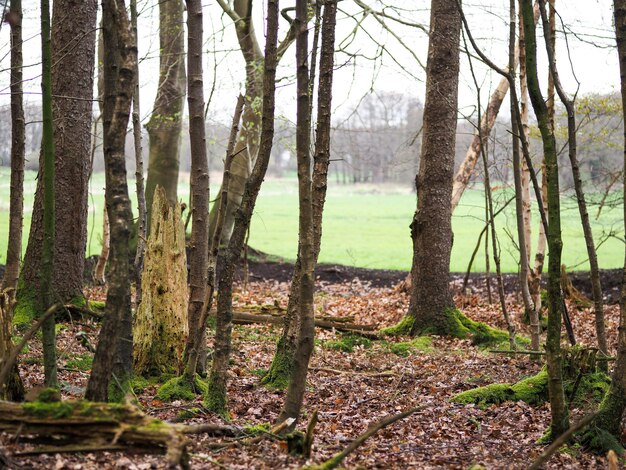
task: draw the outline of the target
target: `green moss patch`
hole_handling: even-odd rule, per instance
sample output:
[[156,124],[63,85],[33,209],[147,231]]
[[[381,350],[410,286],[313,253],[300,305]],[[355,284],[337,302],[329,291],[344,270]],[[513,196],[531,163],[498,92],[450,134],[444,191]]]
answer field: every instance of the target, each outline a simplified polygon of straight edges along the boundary
[[393,326],[381,329],[380,332],[382,335],[397,336],[403,336],[410,335],[412,331],[415,321],[414,317],[410,315],[405,315],[405,317],[397,324]]
[[420,336],[410,341],[400,342],[383,341],[381,344],[392,353],[402,357],[406,357],[416,352],[429,352],[433,350],[432,339],[428,336]]
[[323,344],[325,348],[351,353],[353,352],[355,347],[361,347],[365,349],[369,349],[372,345],[372,341],[364,337],[356,335],[349,335],[343,335],[340,339],[334,340],[329,340],[324,342]]
[[261,380],[261,384],[271,389],[280,390],[285,390],[288,386],[293,364],[293,353],[288,351],[287,350],[283,343],[283,338],[281,337],[278,342],[276,352],[273,358],[272,363],[268,372]]
[[174,377],[163,384],[157,391],[156,398],[162,401],[169,402],[180,399],[181,400],[193,400],[198,394],[207,394],[207,384],[196,374],[194,377],[193,382],[189,381],[187,377]]
[[72,358],[66,361],[66,365],[68,368],[77,369],[81,371],[90,371],[93,363],[93,356],[87,353],[83,353],[85,354],[76,355]]

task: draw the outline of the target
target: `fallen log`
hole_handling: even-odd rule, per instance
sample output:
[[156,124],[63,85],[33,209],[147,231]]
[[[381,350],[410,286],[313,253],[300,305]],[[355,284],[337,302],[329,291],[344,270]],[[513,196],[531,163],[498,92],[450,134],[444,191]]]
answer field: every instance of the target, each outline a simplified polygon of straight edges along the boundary
[[[334,321],[315,318],[315,326],[320,328],[341,331],[368,337],[372,337],[376,338],[379,336],[375,333],[376,327],[372,325],[362,325],[351,323],[347,323],[343,321]],[[257,314],[252,314],[240,312],[233,312],[233,323],[238,324],[268,323],[271,324],[282,325],[284,321],[282,316]]]
[[[237,436],[240,432],[238,428],[213,424],[190,426],[166,423],[143,414],[139,409],[131,405],[73,401],[19,403],[0,401],[0,431],[11,432],[33,436],[35,441],[48,441],[50,436],[61,437],[60,446],[39,448],[25,453],[58,452],[137,449],[152,453],[165,454],[169,468],[189,468],[186,448],[188,441],[185,435],[203,432],[215,435]],[[14,455],[27,455],[22,453]]]

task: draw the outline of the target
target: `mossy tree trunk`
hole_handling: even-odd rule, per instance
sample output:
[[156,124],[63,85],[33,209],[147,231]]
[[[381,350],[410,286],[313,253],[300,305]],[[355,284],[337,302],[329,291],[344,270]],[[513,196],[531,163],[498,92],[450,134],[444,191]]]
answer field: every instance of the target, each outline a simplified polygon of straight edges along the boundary
[[234,229],[227,248],[219,254],[218,263],[220,270],[218,285],[215,348],[205,405],[210,409],[222,415],[227,414],[227,398],[226,394],[227,378],[231,348],[232,318],[232,290],[234,270],[240,257],[258,194],[268,166],[274,132],[275,86],[277,55],[278,11],[278,0],[269,0],[263,81],[263,105],[260,148],[257,160],[246,184],[241,205],[236,212]]
[[[50,23],[50,6],[48,0],[41,0],[42,52],[42,105],[43,127],[42,147],[43,161],[43,242],[41,250],[41,265],[39,279],[40,292],[38,314],[42,315],[53,303],[53,288],[52,284],[53,268],[55,226],[54,213],[55,208],[54,193],[54,183],[55,165],[53,123],[51,62],[52,58]],[[57,374],[55,322],[54,314],[42,324],[44,368],[44,382],[46,387],[54,388],[58,386]]]
[[560,219],[560,201],[556,144],[554,134],[549,123],[547,106],[542,96],[537,75],[536,39],[531,0],[522,0],[522,7],[526,49],[527,80],[530,99],[536,114],[541,135],[546,164],[549,215],[547,237],[549,253],[548,276],[548,305],[549,311],[546,347],[548,372],[550,377],[549,388],[552,420],[551,425],[553,436],[558,437],[569,428],[569,414],[563,391],[561,339],[562,311],[563,304],[560,283],[560,270],[562,245]]
[[149,228],[155,188],[160,185],[164,189],[171,206],[177,202],[177,190],[179,170],[179,153],[185,93],[185,65],[183,5],[181,0],[160,0],[159,4],[159,79],[157,92],[151,117],[146,126],[149,137],[149,156],[145,195]]
[[[598,427],[607,431],[619,439],[621,435],[621,428],[622,419],[626,405],[626,249],[625,256],[621,297],[620,302],[620,318],[617,351],[617,358],[613,372],[610,388],[600,407],[596,421]],[[616,40],[619,59],[621,84],[621,94],[624,120],[626,117],[626,0],[614,0],[613,5]],[[623,188],[624,192],[624,219],[626,227],[626,178],[624,178]],[[623,159],[626,166],[626,129],[624,135],[624,152]]]
[[[336,13],[337,6],[335,0],[325,2],[322,24],[322,33],[320,59],[320,71],[318,89],[317,127],[313,169],[312,188],[313,236],[315,262],[320,251],[322,230],[322,217],[326,194],[328,169],[330,156],[330,132],[335,33]],[[282,335],[277,344],[277,349],[268,373],[263,379],[263,383],[276,388],[286,388],[293,366],[298,331],[300,324],[298,320],[300,282],[301,278],[301,263],[298,255],[292,279],[289,301]]]
[[102,6],[103,16],[104,66],[104,92],[103,115],[105,171],[105,201],[110,222],[111,250],[109,265],[109,283],[103,322],[86,391],[86,399],[94,401],[107,401],[109,384],[112,373],[116,374],[119,383],[123,383],[129,373],[132,359],[132,332],[127,332],[131,314],[129,244],[132,221],[131,206],[128,191],[124,146],[130,111],[134,81],[134,75],[137,53],[135,39],[126,14],[124,0],[103,0]]
[[164,189],[157,186],[154,196],[150,234],[148,240],[142,280],[143,299],[136,314],[133,327],[134,347],[134,373],[144,376],[159,376],[164,373],[178,372],[182,371],[182,357],[189,330],[187,322],[188,303],[187,270],[184,227],[181,218],[181,210],[179,202],[171,207]]
[[11,101],[11,169],[9,220],[9,230],[5,271],[2,281],[1,290],[12,289],[11,297],[15,296],[19,274],[22,248],[24,172],[25,152],[25,123],[23,105],[22,74],[22,11],[21,0],[12,0],[7,18],[11,28],[11,68],[10,79]]
[[426,98],[424,108],[423,138],[419,172],[416,178],[417,208],[411,226],[411,236],[413,241],[412,288],[409,309],[404,324],[407,333],[415,334],[426,331],[447,335],[455,323],[453,311],[454,305],[449,288],[449,267],[452,242],[451,211],[452,181],[453,181],[458,92],[459,50],[461,15],[456,2],[432,0],[431,7],[430,35],[427,68]]
[[[12,299],[11,295],[3,293],[0,296],[0,370],[4,367],[5,361],[9,360],[10,355],[14,347],[12,340],[12,323],[11,321]],[[5,384],[0,384],[0,400],[21,401],[24,397],[24,388],[17,365],[16,362],[10,372]]]

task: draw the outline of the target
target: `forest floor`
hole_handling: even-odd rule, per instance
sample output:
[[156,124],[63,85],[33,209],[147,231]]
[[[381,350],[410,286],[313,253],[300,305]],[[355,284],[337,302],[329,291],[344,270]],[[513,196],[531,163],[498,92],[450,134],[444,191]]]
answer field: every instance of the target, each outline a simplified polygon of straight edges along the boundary
[[[456,393],[496,382],[515,382],[536,373],[541,365],[521,355],[511,356],[490,353],[472,345],[470,341],[437,337],[411,343],[407,338],[391,338],[354,345],[351,352],[340,349],[341,333],[318,329],[300,429],[304,427],[314,409],[319,415],[310,462],[288,455],[283,442],[267,439],[253,445],[236,445],[213,451],[209,445],[220,440],[199,434],[190,441],[191,468],[298,468],[306,463],[320,463],[345,447],[381,417],[419,406],[417,413],[382,430],[354,452],[342,464],[347,468],[468,468],[477,463],[487,468],[525,468],[546,448],[537,442],[549,424],[550,414],[548,405],[532,406],[522,402],[509,402],[483,409],[476,406],[452,404],[449,400]],[[405,314],[409,298],[397,286],[407,273],[388,271],[370,271],[338,266],[319,267],[315,309],[321,316],[355,316],[355,323],[385,327],[397,323]],[[235,326],[233,333],[233,354],[229,385],[229,407],[233,425],[242,427],[275,422],[285,393],[259,386],[260,377],[269,366],[281,328],[266,325]],[[25,468],[84,469],[128,468],[135,469],[164,468],[163,456],[111,452],[25,456],[14,455],[32,447],[5,434],[0,436],[0,446]],[[88,377],[91,357],[75,335],[84,330],[95,345],[99,325],[88,318],[59,326],[60,379],[64,398],[81,398]],[[285,264],[249,262],[248,283],[237,282],[234,308],[249,305],[287,305],[290,266]],[[501,328],[505,327],[494,293],[494,304],[488,304],[482,276],[473,276],[467,291],[454,297],[458,306],[468,317]],[[163,420],[178,421],[181,412],[202,407],[202,399],[167,403],[155,399],[157,385],[147,386],[137,397],[145,413]],[[563,448],[549,460],[548,468],[606,468],[606,459],[572,446]],[[43,382],[40,339],[34,339],[21,359],[21,374],[28,389]],[[590,345],[595,344],[593,311],[569,307],[578,342]],[[528,335],[528,328],[520,321],[521,308],[518,297],[509,290],[506,301],[520,333]],[[614,304],[607,306],[606,321],[613,352],[615,348],[619,308]],[[202,411],[184,423],[224,422],[218,417]],[[104,300],[103,288],[88,288],[91,300]],[[589,410],[574,409],[572,415],[574,422]],[[456,278],[452,288],[459,292],[462,281]],[[574,284],[583,289],[583,277]],[[513,286],[513,278],[507,278],[507,285]]]

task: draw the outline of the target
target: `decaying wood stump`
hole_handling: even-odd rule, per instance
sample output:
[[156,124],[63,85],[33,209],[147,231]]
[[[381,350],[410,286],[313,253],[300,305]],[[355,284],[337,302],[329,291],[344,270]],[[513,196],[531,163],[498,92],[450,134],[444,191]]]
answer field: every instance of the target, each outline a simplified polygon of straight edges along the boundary
[[188,331],[186,314],[188,302],[186,257],[184,228],[181,219],[181,209],[178,203],[172,207],[167,200],[164,190],[157,186],[153,204],[150,235],[148,239],[141,282],[142,286],[142,302],[138,309],[133,327],[135,373],[142,375],[159,375],[165,372],[179,371],[182,367],[182,357]]

